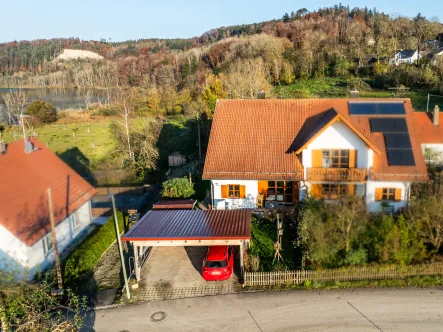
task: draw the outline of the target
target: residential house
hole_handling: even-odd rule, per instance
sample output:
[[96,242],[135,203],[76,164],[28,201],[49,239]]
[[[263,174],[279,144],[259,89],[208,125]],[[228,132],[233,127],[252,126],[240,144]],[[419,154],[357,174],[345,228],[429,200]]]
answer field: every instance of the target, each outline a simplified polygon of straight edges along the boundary
[[443,166],[443,115],[440,111],[437,105],[436,105],[432,113],[422,112],[414,112],[413,117],[414,121],[413,122],[416,128],[417,138],[421,144],[425,160],[428,165]]
[[428,181],[428,175],[422,151],[413,126],[413,111],[410,99],[337,99],[281,100],[266,99],[262,100],[223,100],[217,102],[209,142],[203,174],[203,178],[211,181],[212,207],[218,209],[270,207],[285,204],[291,204],[309,197],[331,201],[347,195],[364,196],[369,211],[376,212],[388,208],[395,211],[407,205],[411,183]]
[[85,234],[92,221],[91,206],[91,198],[96,193],[95,189],[37,139],[30,139],[26,144],[26,148],[23,140],[8,144],[2,143],[0,147],[0,269],[15,272],[19,278],[32,278],[36,272],[47,269],[54,261],[54,254],[49,215],[47,189],[51,189],[58,247],[61,253]]
[[395,55],[395,57],[390,59],[389,62],[391,64],[396,64],[394,65],[403,64],[414,64],[417,60],[421,58],[421,55],[416,51],[418,50],[399,50]]

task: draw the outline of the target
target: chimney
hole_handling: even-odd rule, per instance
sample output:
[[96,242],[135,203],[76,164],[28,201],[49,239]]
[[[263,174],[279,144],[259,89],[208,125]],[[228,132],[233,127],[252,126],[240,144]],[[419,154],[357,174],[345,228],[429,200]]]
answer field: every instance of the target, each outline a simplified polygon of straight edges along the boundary
[[438,126],[439,124],[439,109],[438,105],[435,105],[433,112],[433,124],[434,126]]
[[262,91],[257,92],[257,99],[265,99],[265,93],[262,89]]

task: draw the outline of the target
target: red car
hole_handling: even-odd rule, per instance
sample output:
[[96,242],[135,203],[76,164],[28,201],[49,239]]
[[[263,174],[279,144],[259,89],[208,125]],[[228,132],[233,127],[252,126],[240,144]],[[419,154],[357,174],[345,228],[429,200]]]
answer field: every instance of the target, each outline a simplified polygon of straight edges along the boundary
[[234,251],[232,246],[212,246],[208,248],[206,257],[203,261],[202,273],[203,279],[208,281],[225,280],[229,279],[232,274],[233,270],[234,260]]

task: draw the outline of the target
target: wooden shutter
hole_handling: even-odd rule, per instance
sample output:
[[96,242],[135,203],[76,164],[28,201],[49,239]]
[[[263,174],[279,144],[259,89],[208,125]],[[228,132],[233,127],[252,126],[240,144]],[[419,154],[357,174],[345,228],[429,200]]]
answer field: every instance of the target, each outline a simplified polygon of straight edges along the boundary
[[381,188],[376,188],[375,191],[375,200],[377,201],[381,201],[382,199],[383,189]]
[[355,195],[356,191],[356,185],[348,185],[348,195],[351,196]]
[[228,196],[228,185],[222,185],[221,188],[221,197],[223,198],[227,198]]
[[245,185],[240,185],[240,197],[238,198],[245,198],[246,196],[245,189]]
[[262,180],[258,181],[258,192],[261,194],[267,195],[268,185],[268,181],[266,180]]
[[357,150],[350,150],[349,153],[349,167],[352,168],[356,168],[357,166]]
[[402,190],[401,188],[396,188],[395,191],[395,201],[399,201],[401,200]]
[[311,191],[311,195],[312,193],[313,198],[318,199],[322,197],[322,185],[320,184],[312,184]]
[[312,150],[312,167],[319,168],[323,167],[322,166],[322,150]]

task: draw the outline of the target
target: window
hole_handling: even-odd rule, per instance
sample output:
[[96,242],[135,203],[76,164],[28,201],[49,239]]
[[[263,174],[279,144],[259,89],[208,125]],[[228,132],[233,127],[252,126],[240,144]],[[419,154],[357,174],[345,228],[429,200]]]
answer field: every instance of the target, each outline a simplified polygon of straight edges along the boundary
[[52,232],[49,232],[44,236],[42,240],[43,244],[44,254],[47,255],[52,251],[53,245],[52,236]]
[[322,167],[325,168],[348,168],[349,166],[349,150],[322,150]]
[[282,202],[293,202],[293,187],[292,182],[288,181],[268,181],[268,187],[267,191],[268,197],[274,197],[275,200]]
[[233,198],[231,199],[238,198],[245,198],[245,185],[231,184],[227,185],[222,185],[221,188],[221,194],[222,198]]
[[390,201],[394,201],[395,199],[395,188],[382,188],[382,200]]
[[349,194],[349,185],[341,184],[322,184],[322,197],[325,199],[337,199],[341,197],[348,196]]
[[70,217],[72,228],[74,230],[78,228],[82,223],[82,219],[80,218],[78,218],[78,214],[76,210]]
[[228,185],[228,197],[233,198],[239,198],[240,196],[240,185]]

